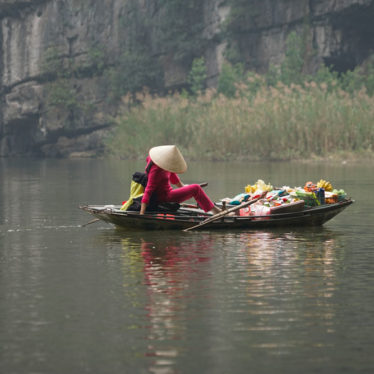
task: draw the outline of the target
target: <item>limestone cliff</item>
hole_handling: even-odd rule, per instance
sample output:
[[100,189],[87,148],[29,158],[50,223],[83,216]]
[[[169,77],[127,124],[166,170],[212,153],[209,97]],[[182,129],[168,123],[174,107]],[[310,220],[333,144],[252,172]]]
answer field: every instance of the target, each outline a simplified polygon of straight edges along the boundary
[[[160,89],[179,87],[185,84],[193,55],[178,59],[172,48],[167,49],[157,38],[159,22],[162,18],[165,1],[129,0],[1,0],[0,8],[0,156],[25,155],[54,156],[62,157],[77,154],[95,154],[102,148],[104,135],[111,123],[110,117],[116,114],[118,103],[113,97],[113,85],[110,80],[115,69],[126,69],[131,62],[136,68],[137,60],[129,58],[123,51],[136,39],[137,48],[143,44],[149,58],[150,67],[158,65],[161,71],[152,77]],[[308,69],[312,72],[321,61],[334,65],[340,72],[350,69],[361,63],[373,52],[374,29],[372,21],[374,14],[374,0],[247,0],[253,10],[246,20],[245,27],[239,28],[232,35],[247,68],[263,72],[271,64],[279,64],[284,57],[285,43],[288,34],[294,30],[301,32],[307,27],[308,39],[315,52],[309,63]],[[200,51],[188,45],[195,54],[201,53],[205,58],[208,74],[207,86],[215,86],[222,63],[224,51],[228,43],[221,31],[222,25],[230,13],[230,0],[201,0],[201,28],[196,27],[200,44]],[[141,18],[129,5],[136,4],[141,11]]]

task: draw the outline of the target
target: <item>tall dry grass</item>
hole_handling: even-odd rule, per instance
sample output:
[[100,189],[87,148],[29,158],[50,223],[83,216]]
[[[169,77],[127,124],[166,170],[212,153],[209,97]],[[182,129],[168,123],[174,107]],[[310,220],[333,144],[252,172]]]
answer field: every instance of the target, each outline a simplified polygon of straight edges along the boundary
[[330,91],[325,84],[306,83],[302,86],[295,85],[287,86],[279,83],[274,87],[263,86],[254,93],[250,88],[249,81],[238,86],[236,95],[233,99],[209,91],[195,98],[187,98],[178,94],[162,97],[153,97],[146,93],[139,95],[138,99],[142,104],[129,108],[124,104],[125,110],[116,119],[115,130],[107,143],[109,153],[122,158],[134,158],[143,157],[151,146],[165,144],[176,144],[191,158],[220,160],[234,159],[269,160],[304,159],[316,156],[326,157],[345,152],[352,153],[364,152],[372,154],[374,139],[374,97],[369,96],[362,90],[352,95],[339,89]]

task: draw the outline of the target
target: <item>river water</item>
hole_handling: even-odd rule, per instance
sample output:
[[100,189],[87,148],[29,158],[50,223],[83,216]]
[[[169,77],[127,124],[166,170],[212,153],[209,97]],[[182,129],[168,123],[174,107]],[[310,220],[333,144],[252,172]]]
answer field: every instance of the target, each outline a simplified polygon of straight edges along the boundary
[[223,163],[192,163],[183,178],[184,183],[208,181],[207,193],[215,200],[242,192],[244,186],[260,178],[275,185],[299,186],[310,180],[329,179],[335,187],[343,188],[356,202],[323,227],[253,231],[191,232],[168,231],[164,232],[120,231],[102,222],[83,227],[92,217],[78,209],[79,203],[117,204],[128,198],[130,174],[145,167],[142,162],[113,162],[98,160],[0,160],[0,374],[157,373],[374,373],[374,311],[374,187],[373,164]]

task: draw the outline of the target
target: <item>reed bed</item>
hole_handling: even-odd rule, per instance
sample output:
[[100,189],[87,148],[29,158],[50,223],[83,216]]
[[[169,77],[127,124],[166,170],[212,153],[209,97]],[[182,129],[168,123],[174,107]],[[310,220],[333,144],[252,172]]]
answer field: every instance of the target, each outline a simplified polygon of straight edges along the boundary
[[237,85],[237,92],[235,98],[228,98],[210,90],[196,97],[189,98],[179,94],[162,97],[154,97],[146,93],[138,95],[138,105],[128,108],[128,102],[124,99],[124,111],[115,119],[116,125],[107,143],[108,153],[121,158],[143,158],[151,146],[165,144],[177,144],[189,158],[216,160],[240,159],[245,160],[275,160],[306,159],[318,157],[333,157],[340,154],[373,155],[374,131],[374,99],[363,90],[350,94],[340,89],[330,90],[326,84],[306,83],[302,86],[298,85],[287,86],[280,83],[273,87],[263,86],[254,91],[250,89],[250,81]]

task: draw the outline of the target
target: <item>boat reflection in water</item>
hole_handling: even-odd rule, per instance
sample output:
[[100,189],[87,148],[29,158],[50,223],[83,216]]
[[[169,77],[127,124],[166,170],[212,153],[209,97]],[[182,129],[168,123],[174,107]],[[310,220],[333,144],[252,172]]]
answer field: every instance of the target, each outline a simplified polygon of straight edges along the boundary
[[[245,332],[262,336],[262,339],[254,339],[250,346],[254,349],[271,351],[274,355],[285,354],[290,354],[299,346],[305,345],[307,339],[309,344],[321,348],[333,347],[334,341],[325,337],[332,336],[335,331],[334,323],[337,310],[333,300],[337,287],[337,271],[343,252],[339,253],[339,235],[322,228],[316,228],[308,232],[302,231],[279,234],[270,232],[260,232],[240,235],[243,243],[241,260],[243,270],[246,269],[246,305],[241,307],[246,317],[238,320],[235,328],[236,332]],[[306,327],[310,332],[308,337],[304,336]],[[314,240],[309,240],[312,235]]]
[[[143,274],[143,283],[147,301],[144,306],[146,319],[141,328],[146,331],[146,339],[148,343],[144,355],[151,360],[149,371],[155,373],[176,372],[177,370],[173,368],[181,351],[181,343],[185,341],[188,328],[187,323],[191,309],[190,301],[194,299],[196,284],[208,277],[206,263],[210,260],[210,256],[214,243],[214,239],[208,235],[203,235],[193,240],[184,240],[183,236],[169,237],[159,237],[151,239],[139,238],[138,244],[122,238],[124,278],[128,279],[129,262],[133,272],[137,273],[141,270]],[[126,282],[123,287],[127,288]]]
[[[277,355],[281,353],[288,354],[301,345],[306,344],[306,338],[319,348],[333,347],[333,342],[325,337],[334,333],[334,317],[337,309],[331,301],[336,289],[336,273],[342,252],[337,252],[340,235],[320,227],[315,229],[284,232],[255,231],[242,233],[222,232],[176,235],[172,232],[155,233],[151,236],[146,233],[120,239],[122,247],[122,263],[125,295],[135,303],[134,326],[141,331],[147,344],[139,348],[149,360],[149,371],[156,373],[175,373],[181,362],[187,360],[186,345],[197,352],[203,348],[217,366],[229,369],[237,340],[248,341],[248,346],[254,351]],[[305,328],[310,329],[313,324],[315,333],[305,336]],[[195,329],[199,329],[199,337],[195,344],[190,345],[195,338]],[[222,340],[222,333],[228,338]]]

